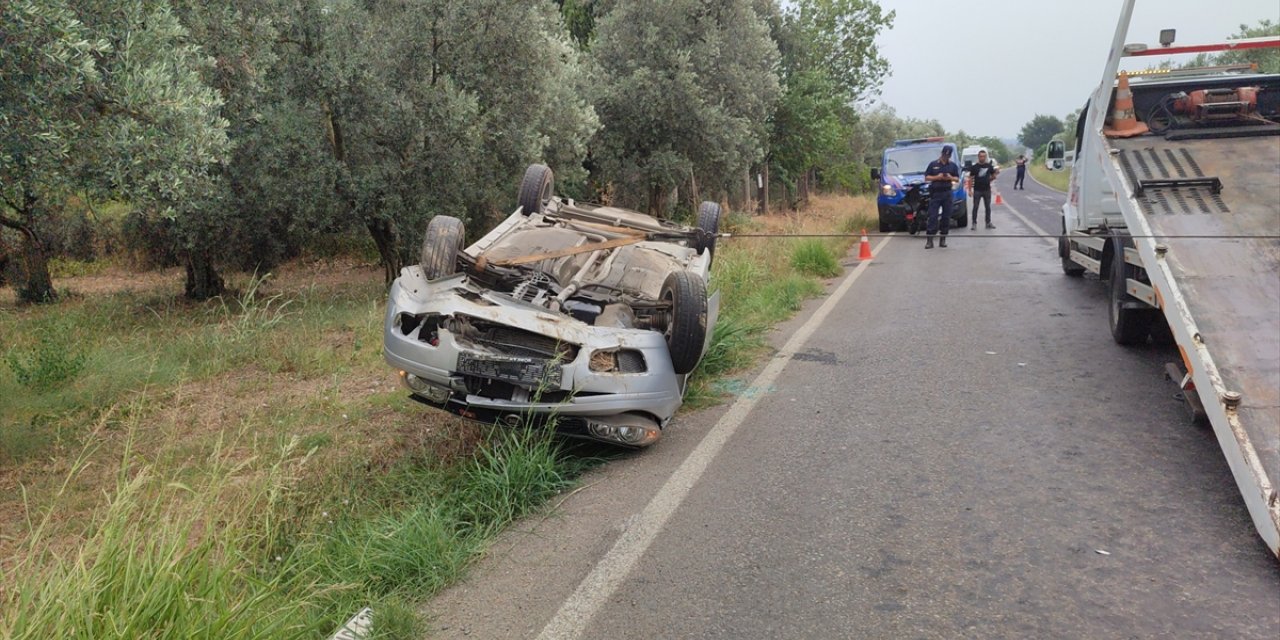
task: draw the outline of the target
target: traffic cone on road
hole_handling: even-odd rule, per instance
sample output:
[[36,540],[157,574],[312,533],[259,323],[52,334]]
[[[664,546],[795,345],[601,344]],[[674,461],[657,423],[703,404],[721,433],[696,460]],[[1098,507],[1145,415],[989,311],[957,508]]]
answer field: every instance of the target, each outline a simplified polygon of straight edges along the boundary
[[867,235],[865,229],[863,229],[860,242],[859,257],[859,261],[871,260],[873,257]]
[[1000,192],[997,190],[995,193],[995,200],[994,205],[1003,205],[1004,201]]
[[1115,98],[1109,126],[1104,127],[1104,136],[1111,138],[1125,138],[1139,135],[1149,132],[1149,127],[1136,119],[1132,94],[1127,73],[1122,71],[1119,75],[1118,85],[1115,92]]

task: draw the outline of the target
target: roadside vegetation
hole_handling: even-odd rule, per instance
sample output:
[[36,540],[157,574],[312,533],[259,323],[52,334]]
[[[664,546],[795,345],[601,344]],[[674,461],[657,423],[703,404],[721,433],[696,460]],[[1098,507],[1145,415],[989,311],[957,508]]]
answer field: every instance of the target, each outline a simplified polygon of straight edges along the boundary
[[[0,305],[0,334],[11,336],[0,378],[4,425],[0,431],[1,595],[5,604],[0,637],[70,637],[135,637],[145,630],[170,629],[166,637],[318,637],[367,605],[375,609],[380,637],[413,637],[423,629],[415,605],[455,580],[501,528],[570,488],[581,471],[601,462],[599,449],[583,449],[540,433],[495,429],[459,422],[406,401],[380,356],[383,286],[375,265],[352,258],[311,256],[281,266],[279,273],[233,278],[230,295],[201,303],[181,303],[181,273],[169,269],[137,284],[119,266],[65,280],[68,293],[56,307]],[[746,369],[766,350],[767,331],[822,288],[854,239],[729,238],[718,247],[713,282],[725,298],[711,353],[696,372],[688,403],[701,407],[733,392],[725,377]],[[846,233],[870,224],[874,203],[867,197],[817,197],[808,211],[765,217],[730,214],[727,230],[765,233]]]
[[1044,165],[1043,158],[1037,158],[1029,163],[1030,167],[1029,170],[1031,174],[1037,181],[1046,186],[1064,193],[1068,190],[1071,173],[1070,169],[1059,171],[1049,171]]

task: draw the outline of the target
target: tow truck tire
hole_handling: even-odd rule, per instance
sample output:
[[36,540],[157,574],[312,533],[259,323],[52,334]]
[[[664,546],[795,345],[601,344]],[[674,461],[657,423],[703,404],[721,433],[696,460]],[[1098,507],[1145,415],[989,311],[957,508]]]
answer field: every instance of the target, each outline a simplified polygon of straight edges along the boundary
[[1078,278],[1082,277],[1085,272],[1085,268],[1070,259],[1070,245],[1066,233],[1065,224],[1065,220],[1062,221],[1062,235],[1059,236],[1058,243],[1058,250],[1061,260],[1062,269],[1064,274],[1070,277]]
[[518,197],[518,204],[521,208],[522,214],[526,216],[543,213],[546,204],[553,196],[554,179],[552,170],[545,165],[535,164],[527,168],[520,187]]
[[1109,286],[1110,293],[1109,316],[1109,324],[1114,341],[1121,345],[1136,345],[1145,343],[1158,313],[1154,308],[1137,308],[1126,306],[1132,300],[1127,291],[1126,284],[1127,277],[1124,256],[1124,245],[1117,240],[1111,263]]
[[700,240],[695,247],[699,256],[705,251],[711,252],[709,257],[713,258],[716,242],[715,236],[718,232],[722,210],[719,204],[711,201],[705,201],[700,204],[697,219],[697,228],[712,235],[704,240]]
[[427,280],[434,280],[457,273],[457,254],[462,248],[465,235],[465,228],[462,220],[451,216],[437,215],[429,221],[423,242],[420,257],[420,266]]
[[664,332],[675,373],[681,375],[691,373],[700,360],[706,336],[707,312],[707,292],[705,283],[698,275],[685,271],[674,271],[667,277],[661,289],[660,300],[671,305],[667,323]]

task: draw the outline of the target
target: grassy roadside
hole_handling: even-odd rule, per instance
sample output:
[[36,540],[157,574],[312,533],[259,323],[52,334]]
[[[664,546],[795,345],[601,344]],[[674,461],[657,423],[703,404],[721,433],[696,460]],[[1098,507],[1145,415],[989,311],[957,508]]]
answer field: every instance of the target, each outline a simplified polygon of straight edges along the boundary
[[[236,298],[202,305],[176,303],[177,281],[132,292],[74,294],[54,308],[0,306],[0,335],[6,336],[0,382],[0,637],[285,637],[321,637],[365,605],[377,611],[378,637],[411,637],[420,631],[415,604],[456,579],[500,529],[570,487],[581,470],[597,463],[538,433],[487,429],[457,422],[406,403],[380,357],[383,290],[372,268],[301,263],[267,279],[243,279]],[[721,382],[761,354],[769,327],[794,313],[804,299],[822,293],[822,278],[840,273],[839,258],[853,239],[788,240],[743,238],[723,241],[717,251],[714,281],[725,299],[712,350],[692,380],[690,405],[707,404],[733,390]],[[825,198],[804,214],[768,218],[730,217],[727,230],[784,232],[856,231],[873,219],[874,205],[865,198]]]
[[1071,173],[1069,170],[1061,171],[1050,171],[1043,166],[1043,161],[1037,162],[1030,163],[1030,171],[1033,178],[1042,184],[1058,191],[1065,193],[1068,189]]

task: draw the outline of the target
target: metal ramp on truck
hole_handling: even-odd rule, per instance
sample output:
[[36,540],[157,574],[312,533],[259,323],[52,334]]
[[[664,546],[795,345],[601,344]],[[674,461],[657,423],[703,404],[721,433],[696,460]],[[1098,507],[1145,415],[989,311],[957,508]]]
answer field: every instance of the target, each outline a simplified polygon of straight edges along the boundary
[[1156,304],[1163,309],[1205,410],[1258,531],[1274,554],[1280,546],[1280,343],[1280,137],[1266,134],[1229,140],[1149,136],[1109,140],[1113,184],[1125,185],[1130,196],[1117,198],[1150,282]]

